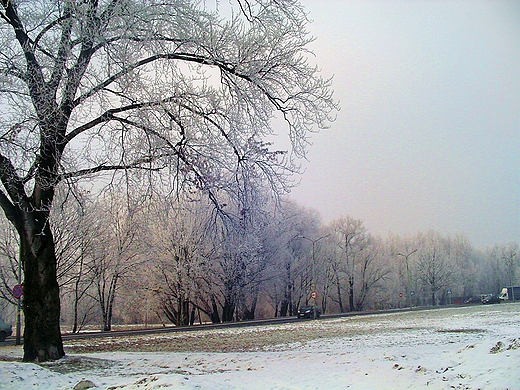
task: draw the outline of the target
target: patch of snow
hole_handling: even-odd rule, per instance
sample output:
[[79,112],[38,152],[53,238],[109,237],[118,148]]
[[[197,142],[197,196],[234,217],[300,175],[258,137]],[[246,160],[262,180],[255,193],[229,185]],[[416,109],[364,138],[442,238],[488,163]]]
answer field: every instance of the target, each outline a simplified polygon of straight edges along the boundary
[[[260,333],[304,330],[325,336],[302,341],[267,345],[254,352],[146,352],[110,352],[69,355],[58,362],[46,365],[27,364],[8,360],[21,355],[21,350],[14,347],[0,347],[0,355],[8,358],[0,362],[0,389],[71,389],[82,380],[93,382],[100,389],[259,389],[520,389],[520,303],[491,306],[479,306],[330,319],[248,328],[237,328],[206,331],[217,335],[247,333],[253,338]],[[171,337],[196,337],[196,332],[171,334]]]

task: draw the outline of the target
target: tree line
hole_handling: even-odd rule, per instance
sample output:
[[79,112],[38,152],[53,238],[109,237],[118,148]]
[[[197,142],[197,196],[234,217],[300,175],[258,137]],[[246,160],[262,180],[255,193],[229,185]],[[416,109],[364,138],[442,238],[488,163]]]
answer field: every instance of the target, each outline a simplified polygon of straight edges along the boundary
[[[316,304],[323,313],[329,313],[459,303],[483,293],[498,293],[501,287],[518,283],[518,242],[503,243],[484,249],[476,249],[464,234],[445,236],[433,230],[409,236],[390,235],[384,238],[372,235],[361,220],[348,216],[323,224],[318,213],[287,200],[276,203],[265,197],[246,208],[229,210],[229,221],[216,219],[212,205],[203,199],[183,199],[157,196],[137,201],[120,192],[112,192],[105,196],[85,196],[81,202],[69,199],[52,213],[54,234],[57,239],[58,277],[61,295],[61,323],[68,331],[77,332],[90,325],[109,332],[113,324],[157,324],[192,325],[196,323],[215,323],[295,315],[299,306]],[[18,279],[18,251],[15,232],[6,223],[0,243],[0,265],[2,312],[13,313],[16,302],[9,291]],[[232,208],[231,203],[222,207]]]

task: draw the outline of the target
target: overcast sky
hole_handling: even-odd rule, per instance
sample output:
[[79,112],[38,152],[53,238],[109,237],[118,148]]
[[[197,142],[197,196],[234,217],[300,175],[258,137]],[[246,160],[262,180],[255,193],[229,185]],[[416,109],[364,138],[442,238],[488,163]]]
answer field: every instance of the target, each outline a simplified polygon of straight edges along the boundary
[[362,220],[370,232],[384,236],[389,232],[405,235],[434,228],[444,234],[465,233],[477,247],[513,240],[520,242],[520,1],[444,1],[396,0],[362,1],[329,0],[325,1],[302,0],[313,21],[309,31],[318,38],[312,47],[324,75],[334,75],[333,88],[342,108],[331,128],[313,136],[300,186],[292,191],[291,197],[301,204],[319,210],[325,223],[346,214]]

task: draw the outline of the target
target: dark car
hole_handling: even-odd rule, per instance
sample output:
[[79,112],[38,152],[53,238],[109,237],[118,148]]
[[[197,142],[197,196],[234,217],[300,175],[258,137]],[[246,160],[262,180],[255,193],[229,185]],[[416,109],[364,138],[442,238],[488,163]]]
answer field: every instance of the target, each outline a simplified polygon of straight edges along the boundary
[[6,338],[12,334],[12,325],[9,323],[4,322],[1,318],[0,320],[0,342],[6,341],[5,340]]
[[484,304],[488,304],[501,303],[502,300],[500,299],[498,295],[490,295],[483,299],[482,302]]
[[464,301],[465,304],[480,303],[482,302],[482,298],[477,296],[474,296]]
[[320,310],[315,306],[301,306],[297,313],[297,317],[300,318],[319,318],[321,314]]

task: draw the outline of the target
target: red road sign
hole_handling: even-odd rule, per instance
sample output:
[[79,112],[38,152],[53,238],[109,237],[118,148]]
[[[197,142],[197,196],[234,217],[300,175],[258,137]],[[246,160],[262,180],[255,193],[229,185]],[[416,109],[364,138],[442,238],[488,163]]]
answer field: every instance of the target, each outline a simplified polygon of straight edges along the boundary
[[21,284],[17,284],[13,287],[12,291],[12,295],[17,299],[21,298],[21,297],[23,294],[23,287]]
[[400,291],[398,295],[401,299],[403,297],[403,293],[401,292]]
[[312,291],[310,296],[311,296],[312,299],[316,299],[318,295],[319,294],[315,291]]

